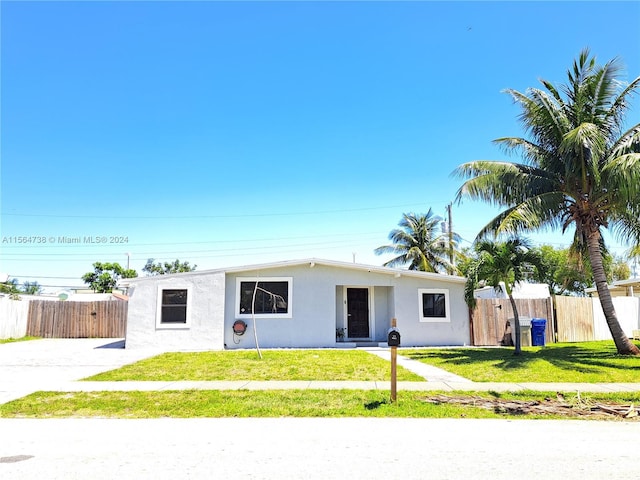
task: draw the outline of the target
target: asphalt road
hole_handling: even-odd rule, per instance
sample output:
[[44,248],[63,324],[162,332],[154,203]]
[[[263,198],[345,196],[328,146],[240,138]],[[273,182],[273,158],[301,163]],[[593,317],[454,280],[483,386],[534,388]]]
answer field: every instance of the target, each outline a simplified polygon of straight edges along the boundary
[[250,419],[167,419],[145,420],[71,419],[40,420],[0,419],[0,479],[35,479],[232,479],[510,479],[629,479],[637,477],[640,423],[580,421],[434,419],[275,419],[254,418]]

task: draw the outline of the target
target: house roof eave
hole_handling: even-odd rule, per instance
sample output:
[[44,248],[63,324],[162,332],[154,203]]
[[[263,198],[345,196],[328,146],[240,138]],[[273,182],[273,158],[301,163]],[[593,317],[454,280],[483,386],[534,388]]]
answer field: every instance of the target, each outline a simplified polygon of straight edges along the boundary
[[421,278],[426,278],[446,282],[458,284],[463,284],[467,281],[464,277],[435,273],[400,269],[387,267],[314,258],[296,260],[288,260],[258,264],[248,265],[179,273],[155,276],[151,276],[121,279],[117,285],[127,287],[140,282],[171,278],[181,278],[219,273],[231,273],[254,272],[279,268],[297,266],[308,264],[311,268],[317,265],[336,268],[340,268],[392,275],[398,278],[403,276]]

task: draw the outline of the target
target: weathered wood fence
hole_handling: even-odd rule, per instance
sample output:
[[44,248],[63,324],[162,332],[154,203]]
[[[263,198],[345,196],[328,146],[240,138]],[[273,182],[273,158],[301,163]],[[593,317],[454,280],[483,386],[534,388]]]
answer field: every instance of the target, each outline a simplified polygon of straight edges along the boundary
[[[610,340],[611,336],[598,298],[557,296],[553,299],[515,299],[519,315],[534,318],[545,318],[547,322],[545,331],[546,343],[561,342],[575,342],[599,340]],[[472,312],[473,345],[499,345],[503,343],[503,339],[506,334],[510,335],[510,331],[507,327],[507,322],[513,315],[509,299],[478,299],[476,308]],[[640,297],[613,297],[613,302],[621,326],[630,339],[633,335],[633,330],[640,328]]]
[[[559,342],[568,341],[576,342],[598,340],[611,340],[611,335],[598,298],[584,298],[556,297],[555,301],[557,316],[557,337]],[[624,297],[620,296],[612,298],[620,326],[629,338],[633,337],[633,330],[640,328],[640,297]]]
[[[556,296],[555,303],[557,319],[556,325],[558,342],[574,342],[594,340],[594,303],[592,298]],[[599,301],[596,307],[600,308]]]
[[[510,336],[510,330],[507,326],[508,319],[513,317],[512,309],[509,299],[478,299],[476,307],[472,313],[473,344],[478,346],[487,345],[501,345],[505,336]],[[546,342],[554,342],[554,319],[551,299],[515,299],[516,305],[520,317],[543,318],[547,320],[545,332]]]
[[125,336],[128,302],[120,300],[99,301],[89,302],[33,300],[29,304],[27,328],[27,335],[48,338],[121,338]]

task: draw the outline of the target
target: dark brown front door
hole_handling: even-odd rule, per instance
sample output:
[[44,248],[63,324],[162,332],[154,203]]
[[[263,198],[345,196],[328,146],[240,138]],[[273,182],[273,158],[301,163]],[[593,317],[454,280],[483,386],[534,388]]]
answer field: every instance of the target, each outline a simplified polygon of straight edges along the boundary
[[347,333],[349,338],[369,338],[369,303],[368,294],[369,292],[367,288],[347,288]]

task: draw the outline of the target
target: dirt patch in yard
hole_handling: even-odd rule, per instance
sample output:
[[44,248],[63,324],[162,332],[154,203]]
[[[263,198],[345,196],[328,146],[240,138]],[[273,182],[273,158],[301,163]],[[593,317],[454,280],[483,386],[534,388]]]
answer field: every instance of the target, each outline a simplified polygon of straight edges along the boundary
[[497,398],[488,398],[476,396],[452,395],[437,395],[424,397],[423,401],[434,404],[451,404],[476,407],[493,411],[501,414],[518,416],[537,415],[545,415],[575,418],[608,419],[618,419],[638,421],[640,417],[640,408],[630,404],[625,404],[584,401],[579,398],[573,402],[569,402],[564,399],[563,395],[559,393],[556,398],[546,398],[542,400],[512,400]]

